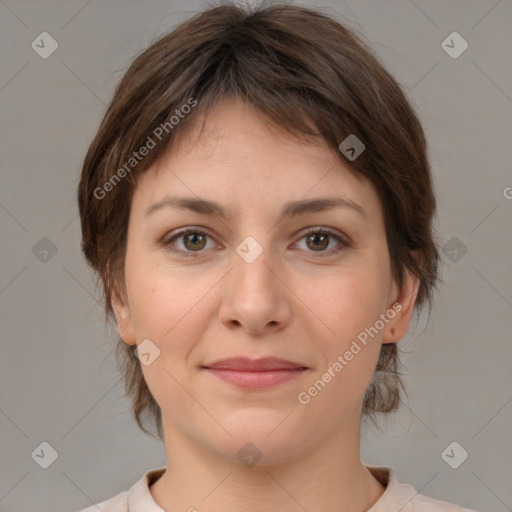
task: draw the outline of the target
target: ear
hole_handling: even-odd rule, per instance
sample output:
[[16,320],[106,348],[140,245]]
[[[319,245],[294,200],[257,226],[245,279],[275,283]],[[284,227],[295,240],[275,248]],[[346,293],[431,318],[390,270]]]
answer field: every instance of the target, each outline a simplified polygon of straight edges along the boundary
[[395,316],[387,323],[383,332],[382,341],[383,344],[390,343],[396,343],[405,336],[408,330],[420,284],[419,278],[406,268],[402,287],[400,289],[394,281],[389,298],[388,309],[395,311]]
[[114,313],[119,334],[123,340],[128,345],[135,345],[136,341],[134,333],[129,309],[126,300],[120,296],[115,289],[112,293],[111,303]]

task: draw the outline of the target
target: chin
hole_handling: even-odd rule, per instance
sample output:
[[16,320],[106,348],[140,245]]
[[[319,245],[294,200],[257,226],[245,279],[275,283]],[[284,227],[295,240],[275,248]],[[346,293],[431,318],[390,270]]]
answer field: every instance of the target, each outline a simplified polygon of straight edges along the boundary
[[[260,465],[270,465],[282,463],[299,454],[300,448],[312,441],[311,437],[302,429],[287,423],[286,417],[289,411],[281,411],[265,415],[261,413],[247,415],[237,414],[236,422],[232,417],[229,422],[223,421],[225,427],[231,435],[222,430],[222,434],[214,440],[210,437],[205,443],[218,453],[231,462],[241,462],[248,467],[255,464]],[[205,436],[211,434],[211,432],[206,432]]]

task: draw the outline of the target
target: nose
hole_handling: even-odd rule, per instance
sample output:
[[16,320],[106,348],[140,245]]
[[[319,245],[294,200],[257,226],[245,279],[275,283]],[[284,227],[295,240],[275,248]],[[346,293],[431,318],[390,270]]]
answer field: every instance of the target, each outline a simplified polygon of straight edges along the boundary
[[223,281],[222,296],[222,302],[219,314],[221,320],[227,328],[244,330],[248,335],[262,335],[279,332],[289,324],[292,312],[291,301],[292,295],[286,284],[282,269],[270,260],[270,249],[264,249],[262,253],[254,259],[245,257],[243,250],[240,250],[240,254],[234,252],[231,270]]

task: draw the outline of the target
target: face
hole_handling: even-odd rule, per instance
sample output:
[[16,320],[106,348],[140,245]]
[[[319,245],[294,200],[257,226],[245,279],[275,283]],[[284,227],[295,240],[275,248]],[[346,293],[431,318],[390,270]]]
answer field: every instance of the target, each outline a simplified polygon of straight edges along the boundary
[[[139,179],[131,202],[125,266],[125,294],[112,298],[116,319],[125,343],[133,345],[145,341],[151,364],[140,364],[149,388],[162,410],[164,432],[187,439],[227,459],[236,460],[238,451],[249,441],[257,447],[267,463],[281,461],[327,443],[344,431],[359,428],[362,400],[374,372],[382,342],[397,342],[407,331],[419,282],[408,274],[401,290],[393,283],[380,201],[373,186],[350,172],[340,157],[323,144],[310,145],[272,127],[258,112],[230,100],[218,106],[210,116],[200,138],[191,133],[181,138]],[[221,359],[238,357],[250,358],[275,357],[297,363],[302,370],[277,370],[256,376],[246,372],[222,372],[204,368]],[[290,208],[290,203],[324,198],[343,199],[356,207],[339,205],[321,208]],[[181,207],[165,200],[174,197],[215,202],[222,211]],[[236,383],[220,376],[238,378]]]

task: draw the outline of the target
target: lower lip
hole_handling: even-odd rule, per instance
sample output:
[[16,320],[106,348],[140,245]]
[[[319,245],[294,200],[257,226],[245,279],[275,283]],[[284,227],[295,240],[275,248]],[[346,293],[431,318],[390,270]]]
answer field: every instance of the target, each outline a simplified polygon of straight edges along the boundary
[[302,374],[307,368],[288,369],[265,371],[240,371],[221,369],[214,369],[206,368],[210,373],[227,382],[235,385],[241,388],[248,389],[265,389],[291,380]]

